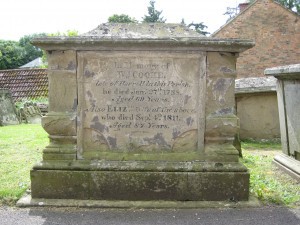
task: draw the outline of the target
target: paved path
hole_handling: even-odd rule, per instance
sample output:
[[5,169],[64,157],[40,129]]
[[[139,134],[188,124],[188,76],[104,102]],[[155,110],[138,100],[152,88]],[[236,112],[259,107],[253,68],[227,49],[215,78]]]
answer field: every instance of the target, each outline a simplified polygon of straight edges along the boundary
[[291,211],[285,208],[273,207],[234,209],[199,209],[165,210],[119,209],[85,209],[63,208],[37,208],[25,209],[2,207],[0,210],[0,224],[3,225],[90,225],[94,224],[101,225],[166,225],[170,224],[175,225],[258,225],[300,225],[300,209]]

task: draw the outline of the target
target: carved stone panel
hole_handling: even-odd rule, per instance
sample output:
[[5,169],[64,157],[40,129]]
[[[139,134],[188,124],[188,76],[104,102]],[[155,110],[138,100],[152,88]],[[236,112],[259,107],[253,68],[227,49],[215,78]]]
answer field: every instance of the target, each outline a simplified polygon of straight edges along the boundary
[[119,152],[126,153],[148,153],[161,152],[165,153],[188,152],[194,152],[202,149],[204,136],[204,93],[201,88],[205,83],[205,54],[189,54],[154,52],[97,52],[78,52],[78,92],[79,102],[78,109],[78,158],[102,158],[96,156],[101,152],[115,153]]

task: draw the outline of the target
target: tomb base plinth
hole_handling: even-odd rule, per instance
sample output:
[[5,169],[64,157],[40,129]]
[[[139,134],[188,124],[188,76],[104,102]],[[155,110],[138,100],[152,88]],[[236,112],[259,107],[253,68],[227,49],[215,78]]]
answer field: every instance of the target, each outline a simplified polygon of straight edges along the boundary
[[63,199],[74,199],[115,200],[146,201],[154,200],[177,201],[224,201],[228,200],[241,201],[248,200],[249,186],[249,174],[246,168],[240,163],[186,162],[150,162],[126,161],[122,162],[116,161],[100,161],[89,162],[61,162],[55,165],[46,163],[35,166],[31,172],[32,192],[32,198]]

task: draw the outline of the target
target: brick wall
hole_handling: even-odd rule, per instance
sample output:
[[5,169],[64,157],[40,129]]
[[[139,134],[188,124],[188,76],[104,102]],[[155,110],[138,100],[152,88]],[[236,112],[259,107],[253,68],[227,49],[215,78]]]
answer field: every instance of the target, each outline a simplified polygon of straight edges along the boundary
[[266,68],[283,65],[300,63],[300,16],[286,9],[272,0],[258,0],[218,31],[211,36],[218,38],[232,38],[253,39],[256,43],[255,47],[241,54],[237,62],[237,66],[238,78],[247,77],[264,76],[263,72]]

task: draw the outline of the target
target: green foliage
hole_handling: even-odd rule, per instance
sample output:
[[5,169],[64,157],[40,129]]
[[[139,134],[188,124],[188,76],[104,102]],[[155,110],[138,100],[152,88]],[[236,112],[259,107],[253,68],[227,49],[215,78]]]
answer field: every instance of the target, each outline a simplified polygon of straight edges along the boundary
[[65,32],[59,32],[59,31],[55,33],[50,33],[46,35],[50,37],[59,36],[63,36],[72,37],[80,35],[78,34],[80,33],[76,30],[68,30]]
[[196,23],[193,22],[189,24],[188,27],[193,29],[197,32],[201,34],[206,36],[206,35],[210,33],[206,31],[203,31],[208,27],[202,23],[204,22]]
[[123,14],[117,15],[119,14],[115,14],[113,15],[108,18],[108,22],[113,23],[137,23],[138,21],[134,18],[128,16],[128,15]]
[[206,36],[206,35],[210,33],[205,31],[205,29],[208,27],[202,23],[204,22],[196,23],[193,22],[187,25],[185,22],[185,21],[182,17],[181,23],[179,23],[190,28],[201,34]]
[[162,11],[159,11],[155,9],[155,2],[154,0],[150,0],[150,6],[148,6],[148,15],[146,15],[142,18],[143,20],[143,22],[152,23],[165,23],[166,21],[167,20],[162,17],[161,18]]
[[35,163],[41,161],[42,157],[42,151],[49,141],[48,140],[47,134],[40,125],[34,124],[24,124],[20,125],[16,125],[0,127],[0,167],[1,174],[0,179],[0,205],[3,204],[13,205],[16,201],[16,200],[22,196],[26,189],[30,188],[30,170]]
[[43,53],[42,50],[34,46],[30,43],[32,39],[39,37],[42,37],[47,35],[44,33],[40,33],[42,34],[37,34],[27,35],[23,37],[19,40],[19,45],[25,49],[25,56],[24,56],[26,60],[25,61],[23,64],[25,64],[39,57],[42,57]]
[[34,34],[30,35],[27,35],[23,37],[19,40],[19,42],[14,41],[10,41],[0,40],[0,70],[7,69],[15,69],[37,58],[42,56],[42,50],[30,44],[31,40],[36,37],[41,36],[45,36],[45,34]]
[[243,147],[247,149],[265,149],[263,150],[271,149],[275,149],[280,150],[281,148],[281,143],[279,139],[277,140],[260,140],[260,141],[249,139],[243,139],[242,142]]
[[257,145],[253,145],[249,142],[246,144],[242,143],[243,151],[243,159],[240,161],[249,169],[250,173],[250,193],[254,195],[264,203],[267,204],[275,204],[280,205],[295,206],[300,204],[300,187],[298,182],[287,175],[279,171],[272,163],[274,156],[282,150],[275,150],[269,147],[273,145],[267,145],[269,150],[259,149],[261,150],[252,150],[256,149]]
[[10,41],[0,40],[0,56],[1,54],[0,63],[0,70],[10,69],[14,69],[19,67],[24,64],[25,60],[25,54],[26,56],[25,49],[20,46],[18,42],[14,41]]
[[287,8],[292,10],[298,13],[299,15],[300,11],[300,0],[274,0],[281,4]]
[[[148,8],[148,15],[145,15],[142,19],[144,20],[141,22],[154,23],[165,23],[166,19],[165,20],[162,16],[161,18],[162,11],[159,11],[155,9],[155,2],[154,0],[150,0],[150,5]],[[123,14],[117,15],[119,14],[114,14],[108,18],[108,22],[113,23],[136,23],[140,22],[138,21],[134,18],[128,16],[128,15]],[[181,24],[189,27],[190,28],[203,35],[206,35],[210,33],[204,30],[207,28],[208,27],[202,23],[204,22],[196,23],[193,22],[187,25],[184,20],[185,19],[182,19]]]

